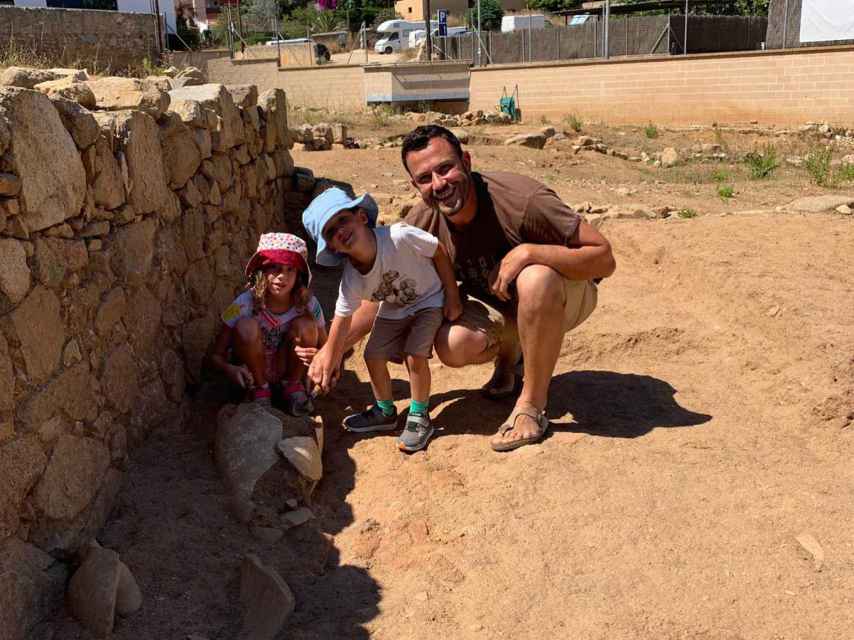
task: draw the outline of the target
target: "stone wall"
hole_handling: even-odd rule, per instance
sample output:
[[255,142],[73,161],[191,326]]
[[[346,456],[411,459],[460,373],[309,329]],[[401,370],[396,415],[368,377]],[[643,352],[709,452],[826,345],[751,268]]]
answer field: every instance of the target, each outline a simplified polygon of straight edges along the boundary
[[153,15],[108,11],[0,6],[0,50],[8,48],[59,66],[85,66],[91,69],[119,72],[140,68],[144,57],[156,60],[161,49],[157,39],[157,18]]
[[[62,593],[76,553],[104,523],[123,481],[129,451],[158,423],[180,420],[185,410],[185,386],[198,377],[201,361],[217,327],[219,314],[242,284],[242,270],[262,231],[282,227],[281,209],[290,201],[306,201],[294,188],[313,189],[313,180],[302,180],[291,159],[284,92],[272,89],[259,96],[254,86],[201,85],[164,91],[163,79],[143,82],[111,78],[81,84],[92,88],[97,102],[92,111],[49,90],[56,80],[38,88],[0,87],[0,638],[37,637],[39,621],[62,604]],[[90,94],[78,87],[63,94],[90,103]],[[32,84],[22,71],[20,84]]]

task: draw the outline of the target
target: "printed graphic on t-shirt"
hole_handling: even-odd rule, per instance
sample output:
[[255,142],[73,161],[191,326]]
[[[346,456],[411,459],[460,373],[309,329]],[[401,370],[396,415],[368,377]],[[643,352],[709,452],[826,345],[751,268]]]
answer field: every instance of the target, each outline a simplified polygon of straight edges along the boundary
[[409,305],[415,302],[418,298],[418,294],[416,288],[417,284],[415,280],[411,278],[404,278],[397,282],[400,276],[399,272],[392,270],[383,273],[381,281],[379,285],[371,295],[372,300],[378,302],[385,302],[402,305]]

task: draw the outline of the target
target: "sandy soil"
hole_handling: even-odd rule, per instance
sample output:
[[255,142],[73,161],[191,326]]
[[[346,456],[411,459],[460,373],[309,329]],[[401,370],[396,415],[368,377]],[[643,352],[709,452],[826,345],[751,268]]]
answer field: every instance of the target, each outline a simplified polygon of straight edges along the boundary
[[[211,463],[210,429],[193,432],[174,427],[158,431],[133,457],[127,488],[100,542],[118,551],[138,577],[146,600],[139,614],[118,623],[114,638],[182,638],[196,632],[212,639],[234,638],[239,626],[238,580],[241,555],[252,551],[279,570],[295,592],[298,606],[280,637],[299,639],[353,638],[832,639],[851,637],[854,619],[854,341],[851,312],[854,307],[854,218],[832,214],[716,214],[783,205],[797,195],[827,192],[809,184],[802,171],[783,167],[770,181],[748,182],[741,166],[699,166],[666,172],[591,153],[576,157],[566,151],[474,147],[476,167],[511,169],[543,178],[570,202],[665,204],[693,208],[701,215],[692,219],[606,222],[602,231],[613,241],[618,271],[601,286],[599,309],[565,340],[549,397],[553,432],[542,445],[502,455],[491,452],[487,441],[513,404],[489,402],[475,391],[491,374],[487,366],[453,371],[434,361],[433,417],[442,430],[426,451],[408,457],[395,450],[394,436],[354,437],[336,427],[344,413],[371,400],[366,371],[356,357],[340,388],[320,405],[329,423],[325,477],[315,496],[317,519],[287,533],[274,545],[260,543],[223,511],[226,492]],[[356,186],[394,193],[408,192],[396,150],[298,153],[297,163]],[[732,172],[738,197],[722,203],[709,175],[717,167]],[[323,304],[331,306],[336,274],[317,273]],[[55,638],[87,638],[71,619],[58,620]],[[795,539],[810,534],[822,548],[819,560]],[[401,409],[407,396],[404,371],[393,369]]]

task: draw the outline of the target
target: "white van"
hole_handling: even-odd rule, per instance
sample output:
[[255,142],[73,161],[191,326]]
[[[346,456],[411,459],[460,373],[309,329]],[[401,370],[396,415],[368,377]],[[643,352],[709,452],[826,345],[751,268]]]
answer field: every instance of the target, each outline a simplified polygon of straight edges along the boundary
[[506,15],[502,17],[501,26],[501,32],[505,33],[523,30],[541,30],[545,28],[546,21],[544,15],[537,14],[531,15]]
[[[388,54],[399,51],[408,47],[410,42],[409,37],[410,33],[416,30],[424,28],[424,21],[388,20],[380,24],[376,29],[378,33],[384,34],[382,38],[375,43],[375,52],[382,54]],[[432,24],[437,24],[434,20]]]

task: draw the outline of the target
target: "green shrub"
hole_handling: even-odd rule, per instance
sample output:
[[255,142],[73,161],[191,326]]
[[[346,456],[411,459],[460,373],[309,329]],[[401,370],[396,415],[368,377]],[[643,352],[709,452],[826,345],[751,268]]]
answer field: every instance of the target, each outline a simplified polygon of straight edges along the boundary
[[653,124],[649,123],[644,129],[645,136],[649,139],[656,139],[659,135],[659,131],[657,127]]
[[819,146],[810,151],[805,160],[804,165],[816,185],[823,186],[829,186],[832,182],[831,168],[832,152],[829,147]]
[[728,171],[721,169],[717,169],[712,172],[711,178],[714,182],[721,183],[729,181],[731,179],[731,175]]
[[845,163],[841,165],[836,175],[836,180],[839,182],[849,182],[854,181],[854,164]]
[[686,207],[681,209],[677,213],[677,217],[685,219],[695,218],[699,215],[694,209]]
[[573,132],[580,133],[583,127],[583,121],[574,114],[570,114],[564,117],[564,121]]
[[371,109],[370,113],[373,126],[379,128],[386,127],[389,123],[391,118],[395,113],[393,108],[389,105],[380,105]]
[[745,157],[745,161],[749,168],[752,179],[763,179],[769,177],[779,165],[775,146],[769,144],[765,146],[760,150],[756,150],[748,153]]
[[730,198],[734,197],[734,188],[730,185],[720,185],[717,190],[718,195],[721,199],[725,201]]

